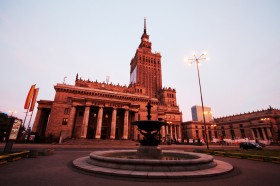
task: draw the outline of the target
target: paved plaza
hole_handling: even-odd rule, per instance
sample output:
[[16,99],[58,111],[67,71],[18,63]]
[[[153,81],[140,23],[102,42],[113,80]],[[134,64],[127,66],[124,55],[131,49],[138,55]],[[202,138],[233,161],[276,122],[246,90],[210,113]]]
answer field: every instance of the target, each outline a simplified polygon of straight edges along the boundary
[[[113,145],[112,147],[106,146],[102,148],[94,146],[89,146],[49,145],[45,145],[44,148],[53,147],[55,148],[55,154],[51,156],[39,156],[36,158],[25,158],[21,160],[0,165],[0,185],[30,185],[28,186],[37,185],[85,185],[104,186],[108,185],[121,186],[136,186],[159,185],[163,186],[168,185],[174,185],[178,186],[185,185],[216,185],[244,185],[248,186],[253,185],[266,185],[273,186],[279,185],[279,175],[280,165],[273,163],[224,157],[215,156],[215,159],[227,162],[234,166],[234,171],[224,175],[212,177],[200,178],[176,179],[144,179],[110,176],[88,173],[83,172],[72,167],[72,160],[83,156],[87,156],[91,151],[106,149],[118,149],[137,148],[134,146],[121,146]],[[162,146],[166,149],[191,150],[193,146],[172,145],[170,146]],[[42,147],[42,145],[15,145],[15,149],[25,149],[33,147],[35,148]],[[1,149],[4,144],[0,144]]]

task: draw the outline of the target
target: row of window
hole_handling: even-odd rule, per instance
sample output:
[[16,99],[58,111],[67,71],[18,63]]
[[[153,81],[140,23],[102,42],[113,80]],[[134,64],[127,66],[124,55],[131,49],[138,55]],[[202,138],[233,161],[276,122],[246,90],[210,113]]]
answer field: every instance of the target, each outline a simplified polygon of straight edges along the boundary
[[149,45],[142,44],[142,47],[151,48]]
[[[214,131],[214,137],[217,138],[219,137],[226,138],[226,134],[224,130],[220,131],[223,133],[221,135],[220,133],[218,137],[218,132],[216,131]],[[239,137],[243,138],[247,138],[246,137],[244,129],[240,129],[241,136]],[[231,139],[234,139],[235,137],[235,132],[234,130],[230,130],[230,135]],[[199,132],[200,131],[196,130],[195,131],[196,134],[195,134],[198,139],[199,137]],[[211,139],[212,138],[212,134],[211,131],[208,131],[208,135]],[[205,132],[203,129],[201,132],[201,133],[203,137]]]
[[[243,128],[243,124],[240,124],[239,127],[242,128]],[[231,129],[233,129],[233,126],[231,125],[228,127]],[[224,126],[221,126],[221,129],[224,130]],[[208,125],[208,129],[211,129],[210,125],[209,127]],[[204,129],[204,126],[201,126],[202,129]],[[198,126],[195,126],[195,128],[198,128]],[[216,129],[216,127],[213,128]]]
[[167,92],[167,97],[170,98],[174,98],[174,94],[168,93]]
[[[119,99],[130,100],[142,102],[146,102],[147,100],[139,98],[131,97],[122,96],[116,95],[105,94],[92,92],[82,91],[78,91],[66,89],[61,89],[57,91],[61,91],[68,92],[79,94],[83,94],[93,96],[103,97]],[[71,102],[72,104],[72,98],[70,97],[68,97],[66,101],[70,104]]]
[[[140,61],[149,62],[154,62],[152,63],[156,64],[156,59],[155,58],[151,58],[146,56],[143,56],[143,59],[140,54],[139,59]],[[160,60],[158,60],[157,64],[160,64]]]

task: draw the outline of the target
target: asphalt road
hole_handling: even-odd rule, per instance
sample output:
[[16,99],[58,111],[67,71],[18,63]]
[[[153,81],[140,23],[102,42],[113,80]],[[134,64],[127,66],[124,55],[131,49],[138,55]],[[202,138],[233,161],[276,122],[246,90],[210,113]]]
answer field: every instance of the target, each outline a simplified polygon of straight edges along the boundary
[[177,185],[175,186],[198,185],[211,185],[218,186],[222,185],[233,186],[237,185],[254,186],[263,186],[267,185],[272,186],[279,186],[280,182],[279,181],[280,164],[275,164],[273,163],[239,159],[222,157],[215,157],[215,159],[225,161],[232,164],[235,169],[231,173],[219,176],[202,178],[180,179],[165,179],[157,180],[159,179],[148,180],[123,177],[115,177],[95,174],[91,174],[80,171],[72,167],[72,160],[82,156],[86,156],[94,149],[79,149],[75,148],[73,149],[69,148],[65,149],[56,149],[55,154],[51,156],[39,156],[36,158],[27,158],[17,161],[8,163],[0,166],[0,186],[26,185],[31,186],[35,185],[38,186],[60,185],[73,186],[77,185],[82,186],[82,185],[99,186],[146,186],[150,185],[157,186]]

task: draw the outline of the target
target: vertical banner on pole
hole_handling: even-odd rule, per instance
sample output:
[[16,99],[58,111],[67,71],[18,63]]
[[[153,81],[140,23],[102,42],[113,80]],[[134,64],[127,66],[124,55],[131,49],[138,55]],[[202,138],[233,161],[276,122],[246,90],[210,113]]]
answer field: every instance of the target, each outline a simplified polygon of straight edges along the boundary
[[37,84],[33,84],[35,85],[32,85],[30,89],[26,98],[25,105],[24,104],[24,109],[28,109],[30,105],[31,100],[34,92],[35,86]]
[[30,123],[32,118],[33,113],[35,104],[36,102],[37,96],[39,89],[40,88],[36,88],[35,90],[34,88],[34,91],[32,99],[31,105],[29,109],[29,112],[32,112],[30,118],[28,126],[28,128],[26,129],[30,130],[29,127],[30,127]]
[[24,109],[28,109],[26,111],[26,115],[22,124],[23,128],[24,127],[26,119],[30,105],[32,97],[33,97],[34,91],[36,84],[35,84],[33,85],[32,85],[30,89],[26,98],[25,104],[24,105]]
[[34,110],[34,106],[35,106],[38,93],[39,89],[40,88],[35,88],[37,89],[34,89],[33,95],[30,108],[29,107],[29,112],[33,111]]

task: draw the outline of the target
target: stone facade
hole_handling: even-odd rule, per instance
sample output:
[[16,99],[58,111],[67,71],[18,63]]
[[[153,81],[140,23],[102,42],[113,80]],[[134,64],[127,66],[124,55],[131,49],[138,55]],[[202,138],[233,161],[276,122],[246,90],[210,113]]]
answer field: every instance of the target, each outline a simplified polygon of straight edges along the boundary
[[169,124],[165,127],[162,127],[161,134],[162,137],[169,137],[174,140],[181,140],[181,130],[182,114],[179,110],[176,99],[176,90],[172,88],[162,88],[161,54],[151,52],[151,43],[147,34],[145,23],[144,32],[141,38],[141,42],[135,54],[130,63],[130,82],[129,86],[117,85],[88,80],[84,80],[77,75],[74,85],[58,84],[54,86],[56,93],[53,101],[43,100],[38,101],[38,110],[32,131],[37,133],[41,136],[46,136],[51,134],[57,137],[70,138],[105,139],[141,139],[141,135],[138,132],[135,126],[130,125],[131,122],[138,120],[145,120],[147,115],[147,110],[146,108],[147,102],[151,102],[152,106],[151,115],[153,120],[165,120]]
[[[270,107],[267,109],[246,113],[229,116],[217,118],[214,118],[214,121],[206,123],[207,134],[210,139],[219,138],[221,137],[225,139],[244,139],[246,138],[250,140],[263,140],[278,141],[280,137],[279,135],[280,123],[280,110]],[[194,139],[198,138],[203,139],[204,137],[204,126],[203,122],[188,121],[182,123],[182,133],[184,139]]]

